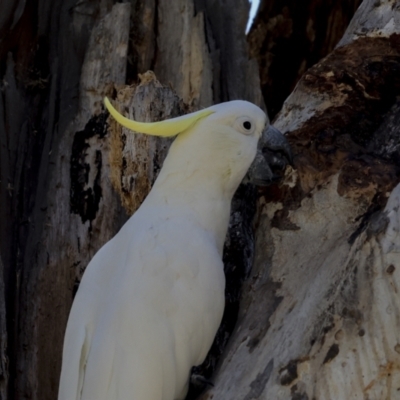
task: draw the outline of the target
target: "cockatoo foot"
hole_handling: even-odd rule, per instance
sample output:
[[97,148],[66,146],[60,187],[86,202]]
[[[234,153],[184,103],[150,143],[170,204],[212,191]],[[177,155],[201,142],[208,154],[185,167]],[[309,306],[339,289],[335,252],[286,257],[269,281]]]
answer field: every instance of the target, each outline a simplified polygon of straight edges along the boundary
[[208,379],[201,375],[197,374],[192,374],[190,379],[190,383],[196,387],[202,389],[206,388],[208,386],[214,387],[214,384]]

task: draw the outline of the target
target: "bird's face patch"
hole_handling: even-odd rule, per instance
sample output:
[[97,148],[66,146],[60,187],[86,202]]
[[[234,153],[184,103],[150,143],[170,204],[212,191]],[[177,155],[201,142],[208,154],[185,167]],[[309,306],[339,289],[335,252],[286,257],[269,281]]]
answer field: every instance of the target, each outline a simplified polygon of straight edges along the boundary
[[195,126],[177,137],[176,144],[182,151],[190,155],[190,161],[185,168],[191,173],[192,170],[199,170],[208,171],[209,175],[220,176],[223,181],[222,185],[230,191],[235,189],[243,178],[255,157],[259,139],[268,122],[266,115],[260,108],[246,101],[233,101],[212,106],[208,110],[213,111],[213,113],[198,121]]
[[252,135],[254,132],[256,128],[256,124],[252,121],[252,119],[246,116],[242,116],[242,117],[237,118],[234,124],[234,128],[245,135]]
[[226,103],[219,104],[211,107],[208,109],[214,111],[214,113],[207,116],[206,121],[212,121],[221,126],[228,126],[240,134],[247,136],[254,136],[259,139],[268,121],[267,117],[261,109],[253,104],[246,101],[237,100]]

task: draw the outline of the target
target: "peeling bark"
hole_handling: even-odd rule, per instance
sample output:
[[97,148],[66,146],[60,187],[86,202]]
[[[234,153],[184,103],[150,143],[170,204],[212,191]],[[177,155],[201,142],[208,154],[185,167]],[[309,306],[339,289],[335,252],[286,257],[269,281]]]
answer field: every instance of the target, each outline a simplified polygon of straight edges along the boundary
[[[111,118],[111,147],[109,156],[111,167],[111,180],[114,189],[118,194],[127,213],[131,216],[140,205],[150,190],[160,170],[172,140],[167,138],[161,138],[143,135],[134,135],[130,130],[123,128]],[[130,118],[140,121],[149,122],[171,118],[184,114],[188,109],[179,97],[168,87],[162,86],[153,73],[149,72],[141,76],[142,82],[139,86],[122,88],[117,94],[117,98],[120,110],[126,107],[129,111]]]
[[[284,131],[289,131],[293,145],[300,154],[297,161],[303,189],[307,192],[316,186],[328,176],[341,169],[338,189],[342,195],[355,190],[371,190],[375,194],[374,187],[388,185],[387,189],[391,190],[398,168],[374,157],[374,148],[370,153],[367,149],[372,137],[393,104],[400,89],[398,75],[400,64],[400,48],[392,36],[391,40],[380,38],[373,39],[361,38],[343,47],[338,48],[322,61],[307,71],[296,89],[285,104],[276,123]],[[306,98],[312,100],[305,103]]]

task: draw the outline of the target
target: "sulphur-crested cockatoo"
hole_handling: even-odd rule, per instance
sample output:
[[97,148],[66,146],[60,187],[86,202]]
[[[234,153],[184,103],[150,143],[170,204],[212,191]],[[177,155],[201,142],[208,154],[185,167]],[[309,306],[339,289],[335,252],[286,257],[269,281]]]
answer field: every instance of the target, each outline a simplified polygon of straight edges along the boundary
[[[246,101],[233,101],[216,105],[188,115],[156,123],[142,123],[129,120],[118,113],[106,98],[105,104],[115,119],[124,126],[138,132],[166,137],[177,135],[152,190],[134,215],[129,219],[116,236],[101,248],[88,265],[73,304],[66,329],[59,395],[59,400],[183,400],[187,392],[191,367],[202,364],[213,341],[223,315],[225,282],[222,259],[223,246],[228,226],[232,196],[255,158],[259,140],[263,133],[272,150],[287,152],[287,144],[279,133],[267,131],[268,123],[265,113],[258,107]],[[256,180],[271,179],[271,170],[259,160],[253,171]]]

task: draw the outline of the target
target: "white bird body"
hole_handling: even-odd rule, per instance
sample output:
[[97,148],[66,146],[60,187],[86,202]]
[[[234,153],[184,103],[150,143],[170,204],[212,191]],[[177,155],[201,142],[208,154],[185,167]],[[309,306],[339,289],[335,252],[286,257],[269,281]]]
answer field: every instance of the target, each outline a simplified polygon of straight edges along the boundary
[[[266,115],[257,107],[242,100],[210,107],[213,113],[198,120],[195,124],[178,135],[171,148],[153,188],[141,206],[112,240],[102,247],[89,264],[85,272],[71,310],[65,337],[59,400],[181,400],[186,396],[191,368],[203,362],[216,334],[223,314],[225,281],[222,259],[223,246],[228,226],[231,199],[256,154],[258,140],[267,122]],[[251,121],[253,132],[242,132],[243,118]]]

